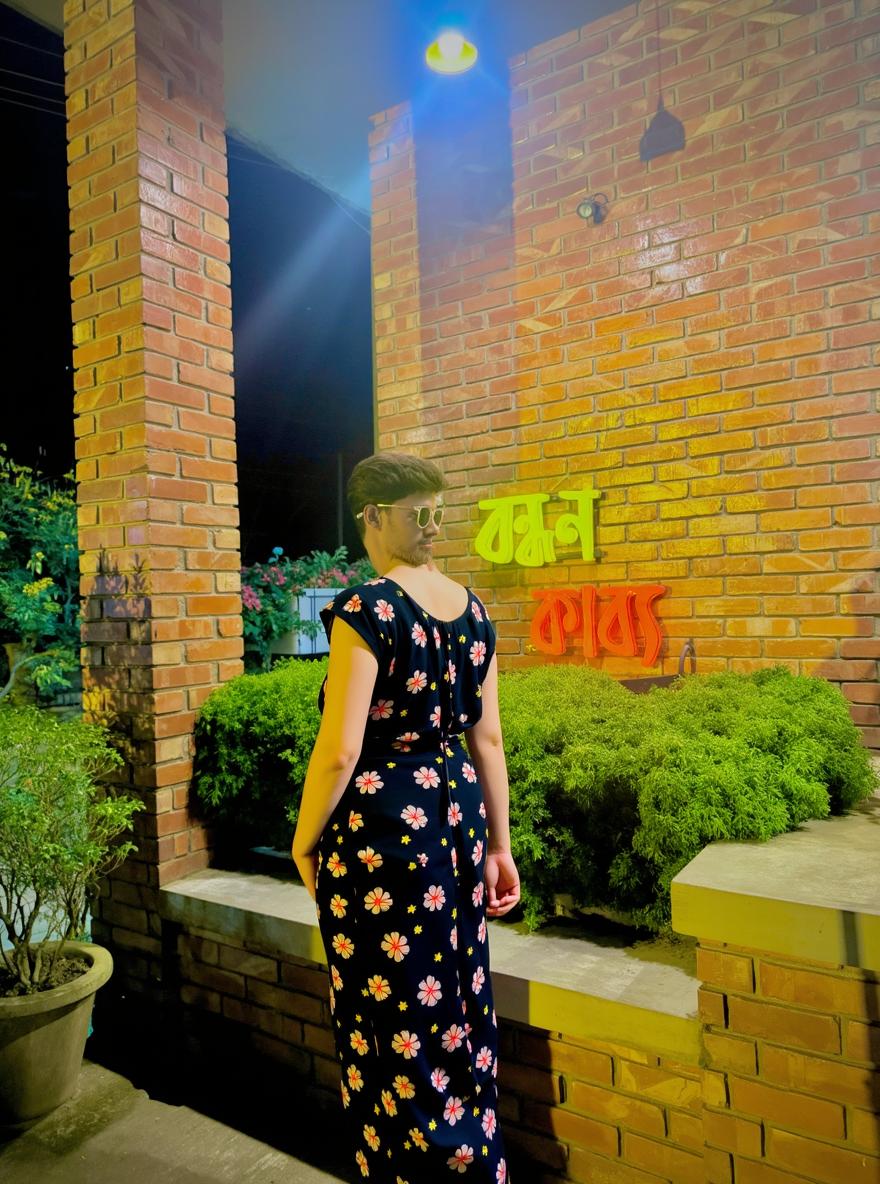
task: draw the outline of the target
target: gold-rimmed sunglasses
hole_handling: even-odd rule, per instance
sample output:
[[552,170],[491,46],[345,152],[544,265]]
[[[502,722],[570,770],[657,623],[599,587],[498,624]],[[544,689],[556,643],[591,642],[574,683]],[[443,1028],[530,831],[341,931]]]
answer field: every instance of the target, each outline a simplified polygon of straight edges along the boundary
[[[427,505],[415,506],[403,506],[387,503],[369,503],[375,505],[379,508],[389,508],[407,511],[415,514],[415,520],[419,529],[425,529],[432,520],[435,527],[439,528],[442,522],[444,510],[443,506],[432,507]],[[355,516],[359,519],[364,516],[364,509]]]

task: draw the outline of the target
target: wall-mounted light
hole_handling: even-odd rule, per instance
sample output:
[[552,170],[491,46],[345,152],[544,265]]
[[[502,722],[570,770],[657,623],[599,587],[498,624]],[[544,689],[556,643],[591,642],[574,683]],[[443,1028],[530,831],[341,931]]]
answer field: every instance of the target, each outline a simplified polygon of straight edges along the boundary
[[437,39],[428,46],[425,52],[425,60],[429,68],[437,73],[449,75],[464,73],[477,63],[478,55],[477,47],[457,31],[445,31],[439,35]]
[[598,225],[604,220],[607,214],[608,197],[603,193],[597,193],[580,202],[576,211],[579,216],[586,220],[591,220]]

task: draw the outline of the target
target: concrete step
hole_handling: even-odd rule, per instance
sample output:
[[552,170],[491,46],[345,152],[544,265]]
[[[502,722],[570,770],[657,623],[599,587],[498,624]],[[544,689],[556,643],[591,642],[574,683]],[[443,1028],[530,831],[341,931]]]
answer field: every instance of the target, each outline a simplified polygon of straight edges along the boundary
[[341,1180],[184,1106],[172,1106],[152,1099],[122,1076],[85,1061],[75,1095],[59,1109],[13,1139],[0,1144],[0,1177],[4,1184],[344,1184]]

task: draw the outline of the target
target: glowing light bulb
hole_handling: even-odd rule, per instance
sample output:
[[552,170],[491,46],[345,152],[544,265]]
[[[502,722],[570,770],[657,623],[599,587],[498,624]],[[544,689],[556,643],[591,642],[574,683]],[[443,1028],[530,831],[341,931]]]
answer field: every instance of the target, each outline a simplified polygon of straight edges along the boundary
[[425,51],[425,60],[430,69],[439,74],[456,74],[465,72],[473,67],[479,55],[476,47],[457,31],[450,30],[442,33]]

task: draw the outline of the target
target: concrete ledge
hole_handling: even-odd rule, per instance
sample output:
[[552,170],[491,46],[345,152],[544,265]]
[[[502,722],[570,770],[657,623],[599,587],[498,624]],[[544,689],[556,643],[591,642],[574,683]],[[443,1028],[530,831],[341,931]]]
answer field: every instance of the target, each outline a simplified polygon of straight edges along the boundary
[[[695,1065],[700,1061],[700,1027],[697,1014],[697,979],[681,967],[652,962],[629,950],[599,946],[554,927],[530,935],[520,926],[490,922],[490,946],[497,1015],[506,1019],[573,1038],[624,1044]],[[267,876],[207,869],[168,885],[160,893],[162,916],[187,928],[207,930],[239,943],[324,965],[326,961],[311,900],[302,885],[283,882]]]
[[799,830],[775,837],[771,842],[716,843],[704,849],[672,882],[673,929],[700,939],[766,951],[790,957],[880,971],[880,796],[875,796],[847,816],[804,824]]

